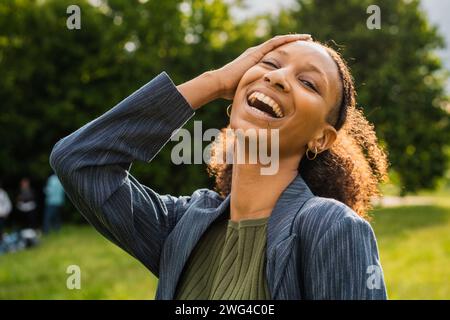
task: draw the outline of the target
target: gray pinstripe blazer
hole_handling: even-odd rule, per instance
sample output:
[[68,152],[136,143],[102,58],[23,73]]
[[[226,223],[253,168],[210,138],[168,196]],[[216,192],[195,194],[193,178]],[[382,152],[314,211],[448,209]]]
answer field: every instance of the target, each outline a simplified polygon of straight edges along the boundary
[[[101,234],[136,258],[159,278],[156,299],[173,299],[176,287],[184,266],[191,252],[203,233],[214,220],[226,212],[230,202],[230,196],[224,199],[210,189],[199,189],[189,196],[162,195],[137,181],[129,172],[133,161],[138,160],[150,162],[175,132],[194,115],[193,109],[180,93],[166,72],[161,72],[158,76],[108,111],[56,143],[50,155],[50,164],[60,179],[70,200],[83,215]],[[299,174],[282,194],[268,221],[266,274],[272,299],[387,299],[376,239],[371,226],[346,205],[333,199],[314,196]]]

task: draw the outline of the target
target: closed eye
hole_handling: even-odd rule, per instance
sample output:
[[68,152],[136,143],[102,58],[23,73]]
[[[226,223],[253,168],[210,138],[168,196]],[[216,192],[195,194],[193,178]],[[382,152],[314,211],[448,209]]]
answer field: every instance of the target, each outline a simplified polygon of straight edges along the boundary
[[[319,94],[319,93],[316,87],[311,82],[306,80],[302,80],[300,79],[301,82],[310,89]],[[274,68],[278,68],[278,66],[270,61],[265,60],[260,62],[262,62],[262,63],[270,66]]]
[[308,87],[316,92],[318,92],[314,85],[310,82],[306,80],[299,80]]
[[269,61],[262,61],[262,63],[269,65],[275,68],[278,68],[278,66],[277,66],[273,63]]

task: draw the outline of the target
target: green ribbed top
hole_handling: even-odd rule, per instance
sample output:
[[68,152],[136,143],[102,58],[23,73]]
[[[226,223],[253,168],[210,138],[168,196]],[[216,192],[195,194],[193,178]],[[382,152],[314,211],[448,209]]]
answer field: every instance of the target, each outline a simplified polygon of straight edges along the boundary
[[174,299],[187,300],[271,300],[266,277],[266,246],[268,217],[255,219],[243,220],[238,222],[232,221],[228,218],[220,218],[213,222],[197,244],[191,254],[180,277]]

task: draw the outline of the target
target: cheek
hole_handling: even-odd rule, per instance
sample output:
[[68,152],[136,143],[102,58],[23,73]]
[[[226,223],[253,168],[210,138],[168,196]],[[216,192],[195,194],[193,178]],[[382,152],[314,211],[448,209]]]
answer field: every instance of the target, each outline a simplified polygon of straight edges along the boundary
[[295,98],[295,114],[284,127],[280,132],[280,149],[284,151],[285,154],[297,154],[302,151],[304,147],[313,137],[317,129],[322,123],[323,111],[324,105],[315,97],[304,93],[304,94]]
[[256,66],[254,66],[246,71],[240,80],[237,89],[236,93],[240,93],[240,89],[246,89],[246,87],[256,81],[263,76],[260,69]]
[[256,65],[246,71],[240,80],[236,89],[235,95],[233,99],[233,115],[231,119],[231,123],[232,127],[239,127],[241,124],[235,122],[242,117],[237,114],[244,111],[240,110],[243,106],[242,102],[246,99],[246,96],[249,88],[252,84],[263,76],[260,69]]
[[313,93],[306,93],[301,94],[297,94],[294,99],[295,114],[293,120],[297,123],[299,127],[306,129],[314,128],[319,126],[322,121],[326,107],[322,99]]

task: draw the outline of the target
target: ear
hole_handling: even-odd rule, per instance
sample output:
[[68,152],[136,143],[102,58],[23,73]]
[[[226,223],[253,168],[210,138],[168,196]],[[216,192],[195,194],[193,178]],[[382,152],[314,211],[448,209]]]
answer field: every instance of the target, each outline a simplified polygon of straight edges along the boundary
[[317,138],[316,138],[312,144],[312,151],[315,145],[316,146],[318,150],[318,154],[330,148],[333,144],[337,137],[337,133],[336,129],[332,126],[328,124],[327,123],[324,129],[322,129],[321,135]]

